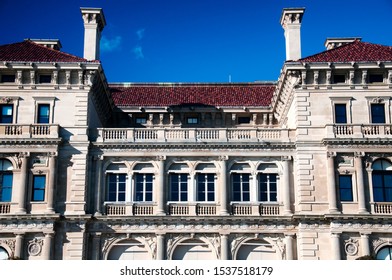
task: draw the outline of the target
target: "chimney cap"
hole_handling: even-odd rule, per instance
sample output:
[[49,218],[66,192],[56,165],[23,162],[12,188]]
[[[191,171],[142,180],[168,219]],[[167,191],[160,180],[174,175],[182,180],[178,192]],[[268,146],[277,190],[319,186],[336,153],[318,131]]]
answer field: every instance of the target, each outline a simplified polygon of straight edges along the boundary
[[329,50],[330,50],[355,41],[360,41],[363,39],[360,37],[332,37],[326,39],[324,45],[328,51]]
[[49,48],[56,50],[60,50],[62,47],[61,43],[59,39],[32,39],[28,38],[30,39],[25,39],[25,41],[31,41],[37,44],[42,45]]
[[104,27],[105,25],[106,27],[106,22],[105,17],[103,13],[103,9],[101,8],[97,8],[81,7],[80,10],[82,14],[83,18],[84,24],[98,24],[98,27],[100,31],[102,31]]
[[[303,7],[298,7],[296,8],[284,8],[282,11],[280,22],[283,27],[287,24],[295,23],[299,24],[302,22],[302,18],[305,11],[305,8]],[[295,17],[291,16],[289,15],[296,15]]]

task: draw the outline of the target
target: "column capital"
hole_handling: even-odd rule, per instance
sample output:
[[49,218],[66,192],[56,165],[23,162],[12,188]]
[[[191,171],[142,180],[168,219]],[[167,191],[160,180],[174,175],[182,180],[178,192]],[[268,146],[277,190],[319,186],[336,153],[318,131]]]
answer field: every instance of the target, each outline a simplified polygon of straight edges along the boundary
[[281,160],[284,161],[291,161],[292,160],[292,156],[287,155],[285,156],[281,156]]
[[47,155],[49,157],[57,157],[58,156],[58,152],[56,151],[52,152],[48,152]]
[[357,158],[361,158],[365,156],[365,152],[361,151],[359,152],[354,152],[354,157]]
[[336,157],[337,153],[333,151],[328,151],[327,153],[327,157],[330,158]]
[[166,156],[164,155],[159,155],[157,156],[156,157],[156,161],[165,161],[166,160]]
[[221,155],[218,157],[220,161],[226,161],[230,158],[226,155]]

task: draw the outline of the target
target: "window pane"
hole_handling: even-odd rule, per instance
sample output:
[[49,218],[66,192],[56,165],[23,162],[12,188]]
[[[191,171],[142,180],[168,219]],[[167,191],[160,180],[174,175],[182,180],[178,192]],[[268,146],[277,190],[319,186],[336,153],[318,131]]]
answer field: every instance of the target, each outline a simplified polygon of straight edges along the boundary
[[385,108],[384,104],[371,104],[371,119],[372,123],[385,123]]
[[340,200],[343,201],[353,201],[352,182],[352,176],[350,175],[339,175],[339,184]]
[[335,104],[335,123],[347,123],[347,117],[346,108],[346,104]]
[[49,105],[47,104],[41,104],[39,105],[38,106],[38,116],[37,123],[41,123],[45,124],[49,123]]
[[33,195],[32,200],[35,201],[44,201],[45,192],[46,176],[44,175],[35,175],[33,178]]
[[1,112],[0,119],[0,123],[12,123],[13,119],[13,106],[11,105],[1,105]]

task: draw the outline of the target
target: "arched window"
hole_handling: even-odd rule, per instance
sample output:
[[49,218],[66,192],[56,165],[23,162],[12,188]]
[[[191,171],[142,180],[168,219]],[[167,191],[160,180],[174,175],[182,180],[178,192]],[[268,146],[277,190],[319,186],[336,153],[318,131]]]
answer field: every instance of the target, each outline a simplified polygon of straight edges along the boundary
[[8,260],[9,258],[8,252],[2,247],[0,247],[0,260]]
[[0,159],[0,202],[11,202],[12,190],[13,175],[12,171],[13,167],[11,162],[7,160],[3,159]]
[[106,179],[107,183],[106,192],[106,197],[105,201],[112,202],[126,202],[126,195],[128,187],[127,186],[127,167],[123,164],[110,164],[106,170]]
[[392,202],[392,165],[389,161],[382,159],[375,161],[372,166],[373,172],[372,171],[373,194],[375,202]]
[[258,168],[259,173],[258,178],[258,184],[259,188],[258,193],[258,201],[263,202],[278,202],[278,191],[277,187],[278,171],[278,167],[274,164],[261,164]]
[[385,247],[378,251],[376,258],[378,260],[392,260],[392,246],[387,246],[389,247]]

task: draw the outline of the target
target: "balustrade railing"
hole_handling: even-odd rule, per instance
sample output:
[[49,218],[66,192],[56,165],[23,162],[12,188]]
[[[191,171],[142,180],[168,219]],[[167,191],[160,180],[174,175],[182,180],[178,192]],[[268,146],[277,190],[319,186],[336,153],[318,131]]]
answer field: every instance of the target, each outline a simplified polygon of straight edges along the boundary
[[0,214],[8,214],[10,213],[11,205],[10,203],[0,203]]
[[16,139],[25,138],[59,138],[59,126],[52,124],[32,124],[28,125],[16,124],[0,124],[0,138],[12,138]]
[[392,137],[392,125],[388,124],[333,124],[326,126],[327,134],[327,138],[367,138],[388,137]]
[[379,202],[374,204],[374,213],[377,214],[392,214],[392,202]]
[[174,142],[178,141],[185,142],[234,142],[249,141],[258,142],[264,140],[272,140],[289,141],[289,129],[265,128],[254,128],[248,129],[238,128],[232,128],[228,129],[224,128],[170,128],[99,128],[98,133],[97,142]]

